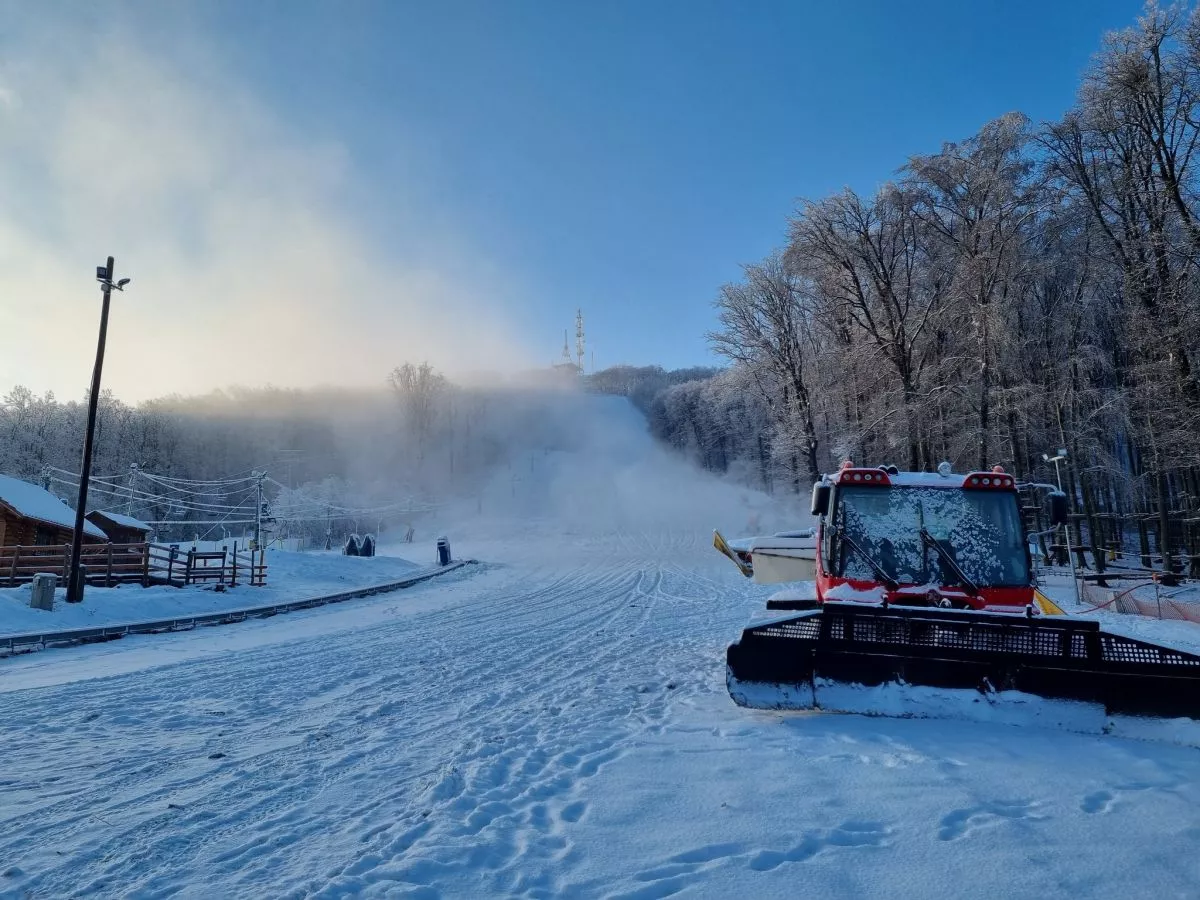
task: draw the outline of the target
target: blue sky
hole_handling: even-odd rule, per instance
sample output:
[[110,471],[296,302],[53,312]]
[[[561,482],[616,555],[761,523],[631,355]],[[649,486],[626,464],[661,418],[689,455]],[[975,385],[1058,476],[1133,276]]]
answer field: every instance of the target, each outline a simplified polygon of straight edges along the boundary
[[[1067,2],[978,0],[834,3],[607,0],[603,2],[460,2],[221,0],[200,4],[133,4],[119,17],[158,66],[175,66],[186,88],[231,92],[273,120],[279,145],[309,144],[337,162],[321,197],[390,265],[437,270],[443,278],[468,269],[475,308],[501,314],[529,356],[554,361],[577,306],[583,307],[598,365],[656,363],[669,367],[713,362],[703,334],[715,324],[711,302],[719,286],[780,243],[797,197],[818,197],[847,185],[867,191],[889,177],[912,153],[930,152],[1014,108],[1038,121],[1059,116],[1072,100],[1082,72],[1106,30],[1132,24],[1142,5],[1134,0]],[[488,368],[487,350],[463,346],[478,368]],[[96,12],[74,6],[86,33]]]
[[[385,205],[390,185],[417,180],[480,251],[520,273],[529,290],[528,327],[551,357],[576,305],[583,306],[599,363],[630,362],[681,366],[711,359],[702,336],[713,323],[710,302],[720,284],[779,243],[796,197],[818,197],[845,185],[870,190],[912,155],[971,134],[989,119],[1016,108],[1039,120],[1058,116],[1071,101],[1083,69],[1107,30],[1133,23],[1141,4],[1130,0],[810,3],[806,2],[458,2],[311,4],[288,2],[228,3],[217,18],[246,74],[306,128],[340,136],[381,189],[375,200]],[[369,214],[387,230],[388,210],[368,201]],[[415,146],[402,139],[411,130],[424,137]]]

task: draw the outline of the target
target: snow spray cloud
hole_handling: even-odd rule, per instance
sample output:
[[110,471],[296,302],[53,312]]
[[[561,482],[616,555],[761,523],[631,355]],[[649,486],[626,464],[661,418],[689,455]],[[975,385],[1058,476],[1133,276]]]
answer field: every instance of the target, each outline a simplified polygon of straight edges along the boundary
[[508,465],[495,469],[477,497],[447,510],[445,524],[466,537],[483,537],[537,528],[556,535],[638,534],[673,532],[697,533],[717,526],[734,534],[807,525],[778,502],[757,491],[734,485],[702,470],[654,440],[641,413],[625,398],[572,392],[512,391],[504,402],[514,425],[507,442]]
[[[413,241],[365,234],[356,210],[372,189],[356,177],[352,159],[340,144],[284,122],[238,81],[204,38],[195,36],[180,5],[159,8],[157,17],[178,15],[173,27],[133,25],[115,9],[49,4],[5,5],[5,28],[0,37],[0,390],[17,383],[78,398],[89,381],[99,303],[91,272],[111,252],[134,285],[114,301],[104,384],[127,401],[230,384],[380,384],[398,359],[427,360],[450,374],[463,367],[506,369],[525,359],[514,331],[496,311],[520,290],[444,229],[443,213],[414,203],[388,220]],[[398,196],[412,185],[393,185]],[[404,259],[390,248],[404,245]]]

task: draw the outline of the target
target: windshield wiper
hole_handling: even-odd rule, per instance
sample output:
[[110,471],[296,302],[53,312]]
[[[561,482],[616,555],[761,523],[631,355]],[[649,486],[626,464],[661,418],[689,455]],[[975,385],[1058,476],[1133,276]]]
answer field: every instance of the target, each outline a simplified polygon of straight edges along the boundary
[[919,532],[923,542],[934,549],[942,560],[946,563],[959,580],[961,584],[970,595],[979,596],[979,588],[965,573],[945,547],[930,534],[926,528],[922,527]]
[[834,530],[841,541],[857,553],[868,565],[882,584],[889,590],[896,591],[900,585],[895,579],[888,575],[885,569],[868,554],[852,539],[848,536],[840,526],[835,526]]

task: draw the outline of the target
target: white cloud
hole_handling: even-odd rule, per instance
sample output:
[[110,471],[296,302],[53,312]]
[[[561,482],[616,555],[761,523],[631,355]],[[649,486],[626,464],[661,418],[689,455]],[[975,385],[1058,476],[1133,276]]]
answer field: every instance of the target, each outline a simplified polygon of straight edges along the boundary
[[[20,28],[0,70],[0,391],[17,382],[77,397],[89,381],[100,294],[90,275],[107,254],[116,255],[118,275],[134,278],[128,292],[114,297],[104,384],[129,400],[171,392],[197,392],[222,384],[380,383],[392,364],[425,359],[448,371],[511,368],[526,358],[502,309],[514,291],[469,252],[425,247],[419,257],[389,253],[383,236],[366,234],[348,205],[362,187],[347,148],[291,129],[203,52],[167,57],[129,31],[99,37],[80,25],[73,34],[61,21],[54,24],[54,41],[32,40],[22,54]],[[403,210],[406,228],[421,228],[422,210]]]

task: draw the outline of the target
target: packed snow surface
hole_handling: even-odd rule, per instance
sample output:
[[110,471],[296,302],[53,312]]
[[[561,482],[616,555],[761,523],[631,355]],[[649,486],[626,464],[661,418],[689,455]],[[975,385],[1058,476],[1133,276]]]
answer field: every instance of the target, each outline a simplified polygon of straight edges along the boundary
[[[459,555],[491,561],[473,575],[438,580],[398,593],[263,621],[0,660],[0,715],[4,723],[0,802],[0,897],[755,897],[1192,897],[1200,880],[1200,751],[1167,744],[1001,724],[745,710],[732,704],[725,687],[724,650],[768,596],[710,548],[712,526],[738,531],[759,499],[708,480],[650,447],[635,459],[604,450],[590,485],[567,479],[576,494],[556,512],[569,459],[551,454],[532,465],[534,496],[512,490],[514,514],[442,522]],[[604,405],[609,431],[631,430],[636,420]],[[584,506],[593,489],[606,491],[591,522]],[[640,514],[637,484],[647,478],[650,511]]]

